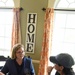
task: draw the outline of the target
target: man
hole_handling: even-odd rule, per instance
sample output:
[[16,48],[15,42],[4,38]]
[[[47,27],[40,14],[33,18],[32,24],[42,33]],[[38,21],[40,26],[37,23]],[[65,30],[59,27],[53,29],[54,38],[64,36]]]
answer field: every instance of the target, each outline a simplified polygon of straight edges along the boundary
[[74,64],[74,60],[70,54],[66,53],[61,53],[56,56],[50,56],[50,61],[55,64],[54,65],[53,67],[51,66],[48,67],[48,74],[50,75],[52,70],[53,70],[54,67],[56,70],[56,71],[55,75],[75,75],[74,71],[73,71],[72,67]]

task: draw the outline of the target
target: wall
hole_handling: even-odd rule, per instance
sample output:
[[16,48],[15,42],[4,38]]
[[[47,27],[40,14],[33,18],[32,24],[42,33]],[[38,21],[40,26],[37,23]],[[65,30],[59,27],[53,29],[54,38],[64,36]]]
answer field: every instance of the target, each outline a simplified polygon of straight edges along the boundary
[[57,4],[59,0],[48,0],[48,7],[51,8],[53,7],[54,9]]
[[48,0],[48,6],[49,8],[54,7],[55,0]]
[[37,75],[38,71],[40,56],[42,48],[43,32],[44,30],[44,20],[45,12],[43,11],[42,10],[43,7],[47,8],[48,2],[47,0],[20,0],[20,7],[24,8],[23,9],[21,12],[21,26],[22,38],[22,42],[25,46],[26,35],[26,31],[27,21],[27,13],[37,13],[37,20],[36,29],[36,33],[35,46],[35,50],[34,54],[27,54],[25,55],[30,56],[33,60],[33,62],[36,74]]
[[27,13],[37,13],[37,17],[36,32],[35,46],[35,50],[34,54],[26,54],[27,56],[31,56],[31,57],[33,60],[34,67],[35,69],[36,75],[38,74],[38,70],[40,57],[41,52],[42,48],[43,35],[44,27],[44,19],[45,13],[46,12],[42,11],[43,6],[45,8],[50,7],[48,8],[54,7],[54,3],[55,5],[58,0],[13,0],[15,4],[15,7],[22,7],[23,9],[21,12],[21,28],[22,38],[22,42],[25,46],[26,35],[26,31],[27,21]]
[[16,7],[20,7],[20,0],[13,0],[14,2],[14,6]]

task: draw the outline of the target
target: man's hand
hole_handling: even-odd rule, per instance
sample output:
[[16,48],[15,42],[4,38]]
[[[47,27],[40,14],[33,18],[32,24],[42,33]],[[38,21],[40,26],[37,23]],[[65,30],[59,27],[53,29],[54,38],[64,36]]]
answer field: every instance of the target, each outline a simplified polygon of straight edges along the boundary
[[52,70],[53,70],[54,67],[50,66],[49,65],[47,69],[48,75],[50,75]]
[[6,75],[4,73],[0,72],[0,75]]

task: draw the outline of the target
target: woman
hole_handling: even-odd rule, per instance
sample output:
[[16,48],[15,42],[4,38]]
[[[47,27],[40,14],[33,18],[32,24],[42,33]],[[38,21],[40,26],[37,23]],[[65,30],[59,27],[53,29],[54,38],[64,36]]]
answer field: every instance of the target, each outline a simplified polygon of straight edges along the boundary
[[61,53],[56,56],[51,56],[50,59],[51,62],[55,64],[54,65],[53,67],[51,66],[48,67],[48,75],[50,75],[52,70],[53,70],[54,67],[56,70],[56,71],[55,75],[75,75],[74,70],[73,72],[72,66],[74,65],[74,61],[71,55],[70,55],[66,53]]
[[12,54],[12,58],[9,58],[6,62],[4,66],[1,71],[0,75],[4,75],[4,74],[8,73],[8,75],[35,75],[33,66],[31,58],[29,58],[25,57],[24,46],[21,44],[17,44],[13,47]]

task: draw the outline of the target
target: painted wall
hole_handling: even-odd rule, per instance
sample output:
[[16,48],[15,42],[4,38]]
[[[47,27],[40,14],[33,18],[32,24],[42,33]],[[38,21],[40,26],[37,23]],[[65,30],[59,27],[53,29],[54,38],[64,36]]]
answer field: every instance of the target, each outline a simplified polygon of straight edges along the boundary
[[20,7],[20,0],[13,0],[14,2],[14,6],[16,7]]
[[48,6],[49,8],[54,7],[55,0],[48,0]]
[[34,54],[29,53],[31,54],[26,54],[26,55],[31,57],[33,61],[34,66],[36,74],[37,75],[38,71],[40,57],[42,48],[43,35],[44,27],[44,20],[45,12],[43,11],[42,10],[43,7],[47,8],[48,6],[48,0],[20,0],[20,7],[24,8],[23,9],[21,12],[21,24],[22,38],[22,42],[25,46],[26,38],[26,33],[27,19],[27,13],[37,13],[37,19],[36,30],[36,34],[35,38],[36,36],[35,43],[35,47],[34,51],[35,49]]
[[48,0],[48,7],[51,8],[53,7],[54,9],[57,4],[59,0]]
[[42,11],[43,6],[45,8],[50,7],[54,7],[55,1],[56,0],[13,0],[15,4],[15,7],[22,7],[23,9],[21,12],[21,27],[22,39],[22,43],[25,45],[26,40],[25,42],[26,38],[26,33],[27,19],[27,13],[37,13],[37,17],[36,32],[35,46],[35,50],[34,54],[33,54],[29,53],[31,54],[26,54],[26,55],[31,57],[33,60],[34,67],[35,69],[36,75],[38,74],[38,70],[40,57],[42,48],[43,35],[44,29],[44,19],[45,13],[46,12]]

